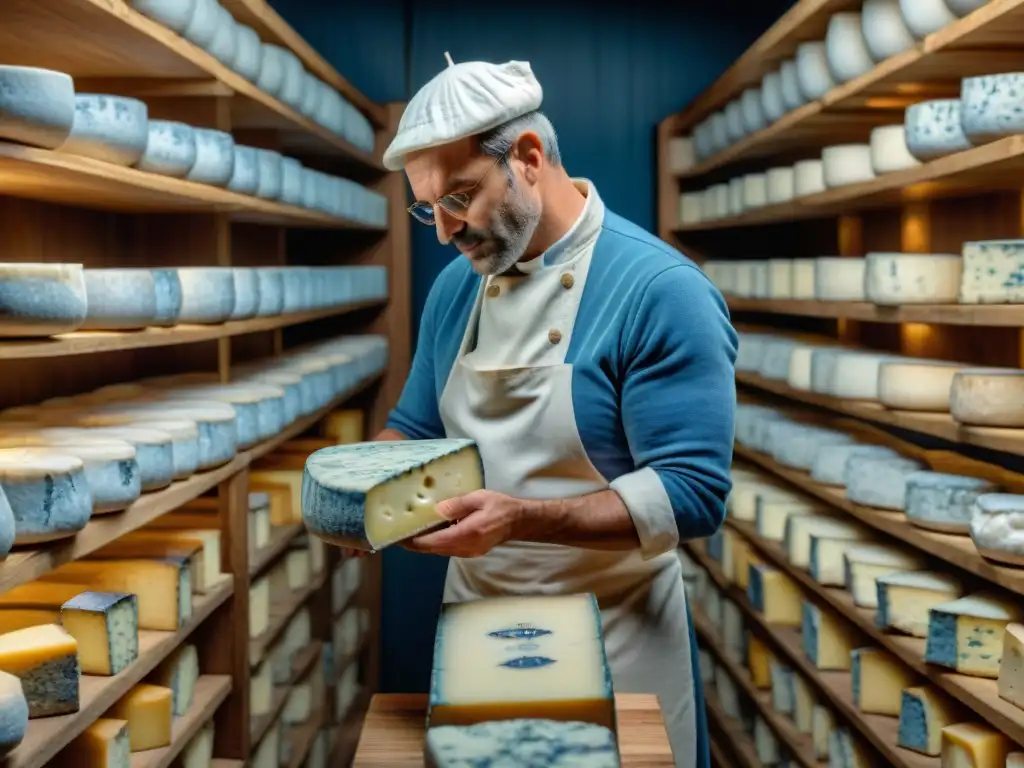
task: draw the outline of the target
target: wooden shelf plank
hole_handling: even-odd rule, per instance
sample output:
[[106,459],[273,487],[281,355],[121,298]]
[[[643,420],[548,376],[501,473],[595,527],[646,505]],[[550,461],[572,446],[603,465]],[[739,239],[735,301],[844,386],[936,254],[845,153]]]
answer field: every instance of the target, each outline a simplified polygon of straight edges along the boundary
[[231,678],[227,675],[203,675],[197,680],[192,704],[184,716],[175,718],[172,729],[172,742],[169,747],[132,753],[131,768],[168,768],[189,742],[211,719],[220,705],[227,697],[231,689]]
[[[167,28],[136,11],[124,0],[5,0],[0,37],[5,63],[54,69],[66,72],[76,78],[111,78],[213,80],[235,95],[231,100],[234,128],[268,128],[303,137],[317,152],[346,158],[375,171],[384,170],[379,160],[315,123],[231,70],[210,54]],[[76,45],[68,46],[67,40],[74,40]]]
[[1021,173],[1024,169],[1024,136],[1017,135],[1008,137],[911,168],[882,175],[868,181],[844,186],[797,198],[789,202],[764,206],[738,215],[692,224],[675,226],[678,233],[726,229],[826,217],[854,211],[979,192],[1019,189]]
[[237,455],[231,462],[208,472],[197,474],[186,480],[176,482],[164,490],[144,495],[123,512],[100,516],[92,520],[75,537],[30,550],[15,550],[0,562],[0,591],[6,591],[22,583],[33,580],[64,563],[84,557],[124,534],[136,529],[200,496],[281,444],[304,432],[342,403],[361,392],[380,378],[379,373],[361,382],[320,410],[297,421],[273,438]]
[[271,530],[271,539],[269,544],[258,551],[250,563],[249,568],[250,577],[259,576],[269,565],[275,561],[286,551],[293,540],[305,531],[303,523],[294,523],[286,526],[273,526]]
[[[911,49],[882,61],[864,75],[834,87],[819,100],[805,105],[789,113],[775,123],[745,138],[677,176],[681,178],[695,178],[734,162],[769,155],[788,149],[815,149],[853,139],[866,140],[868,128],[874,125],[901,123],[905,105],[928,98],[958,97],[960,78],[999,71],[1017,71],[1024,62],[1024,51],[1019,50],[1020,35],[1024,32],[1024,0],[994,0],[975,12],[926,37]],[[765,65],[762,75],[771,69],[772,65]],[[862,108],[869,110],[863,113],[850,112]],[[979,56],[978,49],[988,49]]]
[[164,632],[141,630],[139,634],[139,655],[134,663],[118,675],[107,677],[83,675],[80,680],[80,708],[77,713],[61,716],[31,720],[24,740],[9,756],[4,764],[5,768],[39,768],[47,763],[105,712],[135,685],[142,680],[177,648],[232,594],[232,580],[225,575],[220,585],[206,594],[193,596],[193,614],[187,625],[174,632]]
[[253,668],[261,662],[271,647],[282,633],[294,615],[326,582],[326,573],[321,573],[304,589],[296,590],[285,600],[271,604],[270,610],[271,614],[270,624],[264,632],[250,641],[250,664]]
[[337,317],[371,307],[382,307],[386,302],[379,300],[367,300],[319,310],[233,321],[212,325],[180,325],[169,327],[150,327],[134,331],[79,331],[43,339],[17,340],[0,339],[0,360],[58,357],[105,352],[189,344],[278,329],[332,317]]
[[755,527],[749,523],[728,519],[727,524],[737,531],[760,551],[767,561],[784,571],[806,590],[816,595],[824,602],[830,605],[878,644],[898,657],[910,668],[950,694],[1018,743],[1024,742],[1024,711],[998,697],[996,681],[948,672],[941,668],[928,665],[924,660],[926,640],[908,636],[883,632],[875,623],[875,610],[856,607],[851,594],[842,589],[821,586],[808,573],[790,564],[784,550],[776,543],[763,540],[757,535]]
[[717,659],[720,666],[725,668],[730,677],[746,694],[758,708],[762,717],[796,761],[805,768],[827,768],[828,762],[815,760],[811,737],[798,731],[793,721],[773,709],[770,690],[762,690],[757,688],[750,677],[749,672],[734,659],[724,652],[725,645],[723,640],[704,615],[699,606],[690,604],[690,610],[696,632],[704,641],[703,647],[707,648]]
[[804,403],[862,419],[940,438],[944,440],[1017,455],[1024,455],[1024,430],[1017,429],[964,426],[954,421],[950,415],[888,410],[879,404],[859,401],[849,401],[794,389],[779,381],[774,381],[749,373],[736,373],[736,379],[738,383],[780,396],[799,403]]
[[806,472],[784,468],[768,456],[737,444],[734,449],[735,455],[759,466],[803,491],[875,528],[954,566],[994,583],[1017,594],[1024,594],[1024,569],[996,565],[979,556],[970,537],[939,533],[922,529],[910,524],[903,513],[883,511],[855,504],[847,500],[841,489],[828,488],[813,481]]
[[769,639],[773,647],[779,650],[792,666],[815,685],[842,717],[896,768],[939,768],[940,758],[931,758],[897,746],[898,719],[885,716],[862,714],[853,704],[851,674],[847,672],[818,670],[804,655],[799,632],[795,629],[768,624],[749,602],[745,594],[726,580],[717,564],[689,542],[684,549],[706,570],[726,597],[735,602],[751,624],[757,627],[758,634]]
[[0,194],[59,204],[122,212],[154,212],[158,213],[191,212],[229,214],[234,221],[313,228],[327,228],[382,233],[382,228],[290,205],[241,194],[226,189],[119,166],[88,158],[42,149],[0,142]]
[[965,326],[1004,327],[1024,327],[1024,305],[907,305],[895,307],[879,306],[865,302],[836,302],[805,300],[741,298],[727,295],[727,303],[731,313],[744,312],[827,318],[839,318],[887,324],[920,323]]

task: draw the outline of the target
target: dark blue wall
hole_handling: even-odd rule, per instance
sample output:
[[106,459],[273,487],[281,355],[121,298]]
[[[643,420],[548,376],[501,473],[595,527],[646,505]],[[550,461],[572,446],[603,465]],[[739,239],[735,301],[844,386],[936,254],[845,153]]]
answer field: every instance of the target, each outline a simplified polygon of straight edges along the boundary
[[[783,0],[755,3],[727,0],[663,3],[646,0],[606,3],[577,0],[526,0],[510,5],[451,0],[441,3],[405,3],[400,0],[374,0],[355,7],[327,0],[278,0],[274,5],[335,67],[371,98],[379,102],[406,99],[445,66],[445,50],[457,61],[480,59],[498,62],[514,59],[529,61],[544,89],[544,108],[558,132],[564,161],[570,173],[592,179],[610,208],[650,230],[655,226],[655,126],[663,117],[683,107],[733,61],[791,2]],[[385,691],[425,691],[428,684],[433,635],[447,561],[395,549],[385,552],[382,686]],[[439,244],[432,229],[413,223],[413,311],[418,318],[432,281],[457,251]]]

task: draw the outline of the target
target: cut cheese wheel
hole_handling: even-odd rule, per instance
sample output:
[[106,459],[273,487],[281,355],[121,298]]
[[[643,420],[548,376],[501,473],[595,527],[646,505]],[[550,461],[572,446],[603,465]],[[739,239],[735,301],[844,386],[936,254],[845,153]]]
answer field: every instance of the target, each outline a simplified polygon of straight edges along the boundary
[[877,305],[896,306],[907,304],[941,304],[956,303],[960,287],[963,260],[959,255],[946,254],[892,253],[875,252],[866,254],[865,277],[864,285],[867,300]]
[[903,689],[912,685],[915,677],[913,672],[887,651],[877,648],[857,648],[851,652],[851,671],[853,702],[855,707],[862,713],[897,717],[900,713]]
[[801,637],[804,653],[814,666],[822,670],[850,670],[852,646],[851,642],[852,634],[845,619],[841,619],[835,614],[812,603],[804,601],[802,607]]
[[964,587],[958,579],[947,574],[927,572],[901,572],[881,576],[876,579],[878,609],[876,615],[876,624],[883,629],[894,629],[916,637],[927,638],[931,608],[956,599],[964,594]]
[[966,425],[1015,428],[1024,427],[1024,370],[1012,369],[961,369],[954,375],[950,392],[950,412],[955,420]]
[[825,536],[837,539],[856,540],[865,536],[865,529],[857,523],[821,514],[823,515],[793,515],[786,522],[784,541],[788,559],[792,565],[805,569],[810,568],[811,560],[812,536]]
[[85,320],[87,311],[87,296],[82,264],[12,263],[0,263],[0,337],[40,337],[76,331]]
[[822,301],[866,301],[864,288],[866,263],[863,258],[845,257],[821,257],[815,260],[815,299]]
[[[0,448],[0,487],[4,492],[13,515],[15,544],[25,544],[42,542],[73,536],[85,526],[91,515],[93,504],[82,460],[59,451],[43,448]],[[5,530],[6,516],[0,514],[0,544],[9,540],[9,531]]]
[[995,483],[979,478],[935,472],[921,471],[913,473],[906,478],[906,494],[905,513],[909,521],[919,527],[946,533],[968,534],[977,499],[982,495],[998,492],[999,488]]
[[1024,287],[1020,279],[1021,266],[1024,261],[1024,240],[996,240],[963,243],[963,270],[958,302],[964,304],[1010,304],[1024,302]]
[[902,358],[883,361],[879,367],[878,376],[878,401],[890,409],[945,413],[950,409],[950,391],[955,374],[964,367],[962,364],[931,360],[916,360]]
[[19,677],[28,706],[30,719],[77,712],[79,708],[79,683],[80,671],[77,655],[77,644],[74,638],[60,626],[52,624],[31,627],[0,635],[0,671]]
[[1017,601],[989,592],[980,592],[933,606],[930,610],[925,658],[927,662],[949,668],[963,674],[994,679],[998,677],[1003,648],[1003,640],[1006,627],[1013,622],[1021,622],[1022,610]]
[[363,443],[321,449],[307,459],[302,481],[302,518],[310,531],[328,542],[360,549],[375,550],[446,523],[435,511],[437,502],[483,488],[483,470],[475,443],[467,440],[421,440]]
[[977,496],[973,505],[970,523],[970,535],[978,552],[988,559],[1017,566],[1024,564],[1024,495],[991,493]]
[[941,754],[942,742],[942,730],[947,726],[967,719],[961,707],[943,693],[930,686],[906,687],[902,692],[899,716],[898,746],[936,758]]

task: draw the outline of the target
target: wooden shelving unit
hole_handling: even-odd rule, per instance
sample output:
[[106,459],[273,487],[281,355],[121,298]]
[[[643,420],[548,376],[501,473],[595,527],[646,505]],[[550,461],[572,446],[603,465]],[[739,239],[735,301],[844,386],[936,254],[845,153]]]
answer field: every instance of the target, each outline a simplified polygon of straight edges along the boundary
[[[367,611],[368,621],[355,653],[336,654],[335,679],[355,665],[360,688],[344,718],[333,718],[335,680],[325,680],[323,662],[333,638],[332,577],[342,564],[339,551],[329,547],[309,583],[272,608],[270,629],[258,638],[249,637],[250,588],[308,543],[301,522],[273,526],[267,546],[250,545],[250,474],[289,450],[295,437],[317,437],[299,444],[316,450],[321,420],[338,408],[363,410],[368,436],[381,428],[406,379],[411,355],[409,238],[403,178],[385,172],[379,158],[397,126],[402,106],[374,104],[316,52],[265,0],[223,0],[222,5],[266,41],[290,49],[311,73],[335,89],[374,126],[374,151],[358,148],[240,76],[205,51],[137,11],[127,0],[13,0],[0,7],[0,42],[4,64],[42,67],[71,74],[77,91],[133,96],[147,102],[150,117],[231,132],[239,143],[276,150],[320,171],[349,179],[388,198],[387,226],[376,226],[190,181],[166,177],[63,153],[0,142],[0,226],[4,231],[3,262],[70,262],[92,267],[178,267],[376,266],[388,268],[387,298],[211,325],[181,325],[132,331],[81,331],[44,339],[0,339],[0,357],[6,374],[0,382],[0,409],[83,393],[102,386],[174,373],[205,372],[230,382],[235,367],[340,336],[376,333],[388,337],[387,361],[382,369],[356,382],[325,405],[221,465],[142,496],[123,512],[94,517],[76,536],[45,545],[17,548],[0,562],[0,592],[34,580],[65,563],[83,557],[183,506],[207,503],[220,524],[222,582],[193,596],[192,617],[176,632],[139,631],[139,658],[116,677],[82,676],[78,713],[31,720],[26,738],[4,762],[5,768],[42,768],[187,641],[197,647],[201,674],[190,710],[174,721],[170,746],[132,754],[132,768],[169,768],[206,724],[214,722],[214,768],[248,766],[262,738],[278,727],[292,767],[303,766],[317,740],[335,745],[329,766],[351,764],[362,722],[379,678],[380,557],[363,560],[360,581],[344,605]],[[312,640],[293,658],[291,679],[275,686],[272,712],[260,718],[250,718],[250,673],[272,653],[294,617],[305,607],[312,618]],[[292,686],[316,679],[318,699],[307,722],[285,726],[281,718]]]
[[[869,252],[961,253],[964,242],[1024,238],[1023,135],[1014,135],[866,181],[752,209],[738,215],[684,225],[680,221],[680,196],[746,174],[821,156],[822,147],[850,142],[866,143],[875,126],[902,124],[906,107],[928,99],[959,97],[961,78],[1024,69],[1024,0],[992,0],[900,53],[681,172],[668,168],[670,139],[691,134],[697,125],[792,57],[800,42],[824,39],[828,19],[838,11],[860,11],[860,1],[800,0],[717,81],[682,112],[664,119],[659,128],[658,234],[699,263],[759,259],[811,259],[822,256],[860,258]],[[736,329],[901,356],[962,362],[971,367],[1024,368],[1024,305],[913,304],[880,307],[867,302],[757,298],[725,295]],[[1013,493],[1024,493],[1017,481],[1024,449],[1024,429],[972,427],[957,423],[950,414],[890,410],[875,402],[848,400],[793,388],[787,382],[744,369],[735,376],[740,401],[767,405],[796,420],[827,425],[872,442],[891,445],[935,470],[997,478]],[[995,681],[955,674],[924,663],[924,641],[882,632],[875,626],[873,611],[855,606],[850,592],[817,584],[807,572],[788,563],[781,545],[760,539],[752,525],[727,518],[727,532],[746,541],[763,561],[781,570],[799,586],[805,598],[840,615],[864,644],[886,649],[924,681],[964,704],[976,722],[987,722],[1024,746],[1024,711],[998,697]],[[1024,595],[1024,569],[999,564],[980,555],[969,537],[938,533],[914,526],[903,513],[870,508],[848,501],[842,489],[819,485],[805,471],[784,467],[770,456],[738,443],[733,453],[739,463],[873,529],[878,538],[922,551],[933,569],[957,573],[976,589],[996,588]],[[852,704],[849,673],[819,672],[805,659],[795,630],[766,624],[700,545],[686,545],[689,556],[709,571],[711,581],[738,607],[747,626],[777,657],[809,680],[845,725],[877,753],[875,765],[936,766],[940,762],[896,747],[895,719],[861,715]],[[770,710],[770,700],[751,686],[743,668],[723,656],[721,639],[698,609],[695,622],[703,644],[757,708],[796,763],[806,767],[813,761]]]

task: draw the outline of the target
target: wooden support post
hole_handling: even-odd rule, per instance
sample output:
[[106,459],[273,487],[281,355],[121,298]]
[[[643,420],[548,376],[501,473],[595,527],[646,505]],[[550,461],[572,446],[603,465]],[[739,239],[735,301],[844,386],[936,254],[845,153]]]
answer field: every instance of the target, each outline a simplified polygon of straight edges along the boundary
[[[840,256],[857,257],[863,257],[863,218],[858,215],[843,215],[838,218],[837,226],[838,230],[837,242]],[[856,344],[860,338],[860,322],[839,317],[836,322],[836,333],[838,340],[845,343]]]
[[669,142],[677,131],[677,116],[673,115],[661,121],[657,129],[656,161],[657,195],[657,231],[659,237],[674,247],[679,247],[675,234],[675,229],[678,225],[679,213],[679,185],[669,167]]

